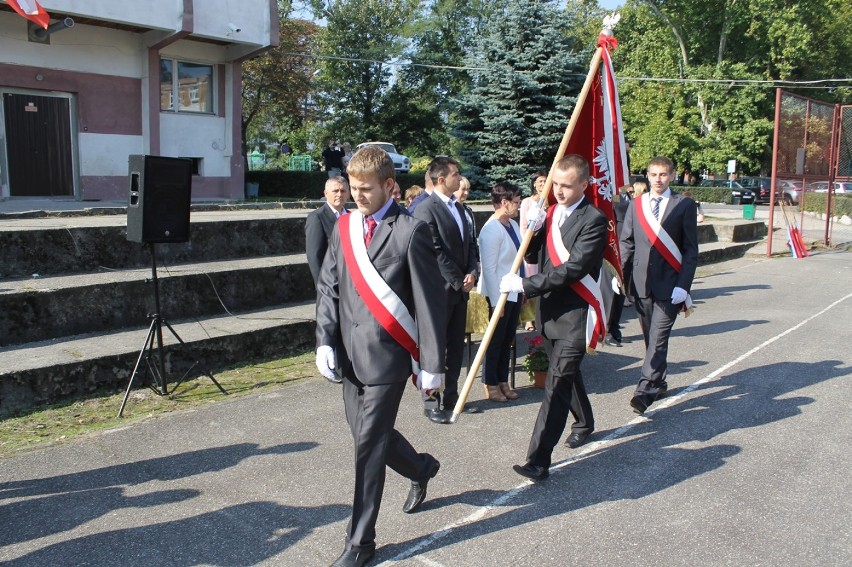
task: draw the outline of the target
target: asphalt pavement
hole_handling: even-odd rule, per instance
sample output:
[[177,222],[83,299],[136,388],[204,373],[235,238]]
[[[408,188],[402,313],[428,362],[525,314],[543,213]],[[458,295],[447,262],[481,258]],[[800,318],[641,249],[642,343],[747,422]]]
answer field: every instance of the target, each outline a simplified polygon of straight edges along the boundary
[[[644,353],[634,310],[626,309],[624,335],[629,342],[585,360],[583,369],[596,417],[596,430],[589,444],[575,450],[558,446],[550,479],[534,485],[510,469],[523,461],[542,392],[528,386],[519,371],[519,400],[501,405],[486,401],[478,383],[469,398],[485,412],[461,417],[454,426],[428,423],[414,389],[404,395],[397,426],[419,450],[434,454],[442,463],[421,511],[410,516],[401,512],[410,483],[389,471],[379,522],[375,564],[415,566],[668,565],[852,565],[852,426],[849,340],[852,315],[852,253],[824,251],[805,259],[748,257],[700,268],[693,290],[696,313],[676,323],[669,355],[670,396],[639,418],[627,406]],[[0,460],[0,562],[6,565],[329,566],[341,552],[351,499],[353,476],[352,442],[344,419],[341,391],[318,376],[268,393],[230,399]]]

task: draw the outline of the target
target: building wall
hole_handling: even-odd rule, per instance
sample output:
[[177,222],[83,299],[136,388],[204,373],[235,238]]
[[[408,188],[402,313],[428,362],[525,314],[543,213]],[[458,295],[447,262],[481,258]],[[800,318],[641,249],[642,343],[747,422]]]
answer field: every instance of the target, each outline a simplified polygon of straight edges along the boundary
[[[86,199],[126,199],[127,156],[134,153],[201,158],[200,176],[193,179],[193,197],[242,198],[243,176],[239,126],[240,59],[277,41],[277,19],[274,12],[275,0],[149,0],[145,2],[116,2],[112,0],[45,0],[40,2],[48,12],[139,26],[150,31],[132,32],[80,24],[52,35],[50,46],[27,41],[26,21],[11,12],[0,12],[0,91],[48,94],[52,91],[73,94],[73,123],[76,198]],[[214,66],[214,88],[207,95],[215,97],[212,114],[160,111],[160,57]],[[191,40],[191,36],[215,39],[228,43],[221,45]],[[0,127],[0,167],[3,163],[3,131]],[[9,187],[0,187],[0,198],[9,196]]]

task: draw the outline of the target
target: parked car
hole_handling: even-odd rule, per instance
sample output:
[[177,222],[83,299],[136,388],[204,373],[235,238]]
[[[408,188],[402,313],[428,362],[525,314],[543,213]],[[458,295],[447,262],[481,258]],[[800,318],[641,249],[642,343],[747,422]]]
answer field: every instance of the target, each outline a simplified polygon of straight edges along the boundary
[[367,146],[376,146],[386,151],[393,161],[395,170],[400,173],[408,173],[411,165],[409,158],[397,152],[393,144],[384,142],[368,142],[357,145],[356,151]]
[[755,194],[753,190],[745,188],[739,183],[735,181],[731,181],[720,179],[705,179],[700,182],[699,187],[723,187],[731,190],[730,204],[753,204],[755,201]]
[[[852,194],[852,182],[844,181],[846,182],[834,182],[834,194],[848,193]],[[821,193],[828,193],[828,181],[817,181],[819,182],[814,182],[809,185],[809,190]]]
[[[771,193],[771,178],[767,177],[740,177],[739,181],[743,187],[753,190],[755,194],[755,203],[760,204],[769,204]],[[785,204],[797,204],[801,193],[801,181],[778,180],[776,190],[776,202],[782,199]]]

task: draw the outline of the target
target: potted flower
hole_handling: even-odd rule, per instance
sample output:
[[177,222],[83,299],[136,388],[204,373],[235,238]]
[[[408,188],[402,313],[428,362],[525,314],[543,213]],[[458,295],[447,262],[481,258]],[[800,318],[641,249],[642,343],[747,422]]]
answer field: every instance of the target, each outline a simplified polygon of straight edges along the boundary
[[531,382],[534,382],[534,386],[538,388],[544,388],[547,372],[549,365],[549,360],[543,346],[543,338],[540,334],[533,337],[524,339],[528,345],[527,355],[523,363]]

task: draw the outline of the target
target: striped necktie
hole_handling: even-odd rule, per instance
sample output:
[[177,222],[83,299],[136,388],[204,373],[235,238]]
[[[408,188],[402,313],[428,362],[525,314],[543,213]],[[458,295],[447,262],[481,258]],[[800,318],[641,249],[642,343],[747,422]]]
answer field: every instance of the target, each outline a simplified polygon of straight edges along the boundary
[[656,219],[659,220],[660,207],[660,203],[662,199],[662,197],[651,198],[652,202],[652,212]]

